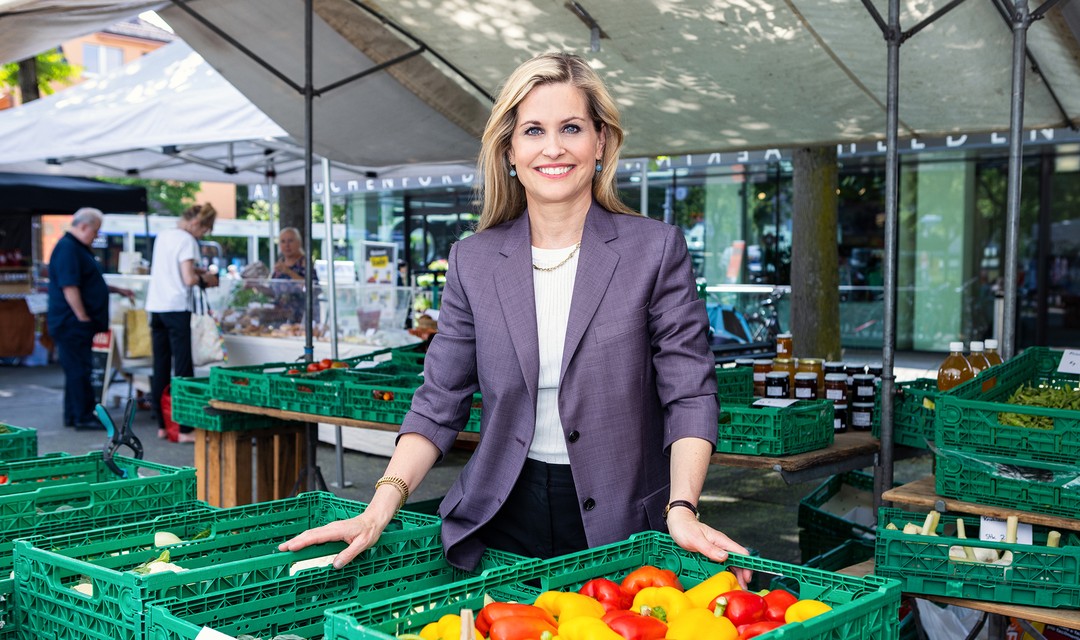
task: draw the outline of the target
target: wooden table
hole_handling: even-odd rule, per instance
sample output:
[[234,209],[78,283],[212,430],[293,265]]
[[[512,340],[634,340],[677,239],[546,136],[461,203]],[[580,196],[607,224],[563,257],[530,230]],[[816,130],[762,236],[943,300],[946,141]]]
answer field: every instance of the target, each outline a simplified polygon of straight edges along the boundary
[[940,511],[948,511],[989,516],[1004,519],[1012,515],[1018,516],[1022,522],[1050,527],[1056,529],[1080,530],[1080,520],[1007,508],[998,506],[978,504],[936,495],[934,476],[930,475],[910,483],[885,491],[882,496],[883,500],[913,506],[923,507]]

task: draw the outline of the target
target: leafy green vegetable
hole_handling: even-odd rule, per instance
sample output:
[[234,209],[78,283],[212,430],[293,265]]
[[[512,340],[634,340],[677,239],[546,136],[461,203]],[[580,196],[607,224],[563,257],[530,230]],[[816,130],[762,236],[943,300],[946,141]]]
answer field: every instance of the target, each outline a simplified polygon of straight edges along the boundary
[[[1075,411],[1080,411],[1080,394],[1076,389],[1067,386],[1061,387],[1052,386],[1034,387],[1030,385],[1023,385],[1014,392],[1007,401],[1008,404]],[[1041,429],[1053,429],[1053,418],[1046,416],[1035,416],[1002,411],[999,415],[999,422],[1004,425]]]

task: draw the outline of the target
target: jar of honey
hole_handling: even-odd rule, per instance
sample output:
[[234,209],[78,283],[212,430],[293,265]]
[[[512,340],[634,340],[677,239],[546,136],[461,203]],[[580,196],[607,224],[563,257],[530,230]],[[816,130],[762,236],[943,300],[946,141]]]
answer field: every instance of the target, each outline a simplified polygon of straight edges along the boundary
[[796,364],[793,358],[775,358],[772,362],[772,371],[777,372],[784,372],[788,374],[789,380],[789,389],[793,387],[794,381],[794,375],[796,371]]
[[803,372],[813,373],[816,377],[815,378],[818,389],[818,396],[822,395],[824,390],[824,360],[819,358],[799,358],[796,367],[796,373]]
[[789,358],[793,357],[793,339],[791,333],[782,333],[777,335],[776,353],[778,358]]
[[773,364],[772,360],[764,359],[753,360],[753,369],[754,395],[757,397],[765,397],[765,386],[767,374],[771,372]]

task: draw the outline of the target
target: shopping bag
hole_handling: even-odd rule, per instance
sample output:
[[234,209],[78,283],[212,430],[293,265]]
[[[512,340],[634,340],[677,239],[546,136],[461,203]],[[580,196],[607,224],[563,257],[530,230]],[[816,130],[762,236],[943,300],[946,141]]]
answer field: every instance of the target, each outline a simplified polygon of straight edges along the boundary
[[152,356],[151,334],[146,311],[141,309],[128,309],[124,315],[125,358],[142,358]]
[[194,301],[191,322],[192,360],[195,367],[226,360],[226,354],[221,329],[208,304],[204,290],[197,288],[193,288]]

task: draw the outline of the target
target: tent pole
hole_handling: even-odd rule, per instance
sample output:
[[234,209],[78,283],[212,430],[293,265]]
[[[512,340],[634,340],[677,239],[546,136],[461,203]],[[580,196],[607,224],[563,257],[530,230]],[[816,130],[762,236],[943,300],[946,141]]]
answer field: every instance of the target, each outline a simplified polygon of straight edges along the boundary
[[[330,160],[324,156],[322,160],[323,184],[323,203],[325,234],[325,240],[324,244],[327,248],[325,259],[327,263],[328,295],[331,356],[335,361],[339,358],[338,331],[336,301],[337,289],[333,255],[333,232],[331,190],[330,188],[331,178]],[[337,471],[337,488],[343,488],[347,486],[344,474],[344,459],[342,437],[342,425],[335,425],[335,451]]]
[[1010,17],[1013,31],[1012,76],[1007,203],[1004,258],[1005,262],[1003,289],[1004,293],[1004,315],[1002,331],[1002,356],[1007,359],[1016,355],[1017,283],[1018,269],[1017,265],[1019,237],[1019,212],[1022,178],[1023,124],[1026,34],[1031,22],[1027,0],[1014,0],[1014,9]]
[[[305,48],[305,79],[304,90],[305,118],[305,139],[304,160],[305,180],[303,221],[307,260],[311,259],[313,243],[312,239],[313,143],[313,0],[305,0],[304,36]],[[312,268],[305,268],[305,287],[307,310],[306,314],[304,355],[305,361],[310,363],[314,360],[313,337],[313,328],[315,303]],[[317,425],[309,424],[307,432],[308,438],[306,474],[306,488],[313,491],[318,489],[317,447],[319,443]]]
[[880,453],[875,472],[875,507],[882,506],[881,494],[893,485],[894,460],[893,419],[894,360],[896,344],[896,315],[897,283],[899,158],[898,154],[899,68],[902,34],[899,21],[899,0],[888,0],[888,20],[885,36],[887,43],[887,120],[886,124],[885,243],[883,274],[883,371],[881,379],[881,406]]

